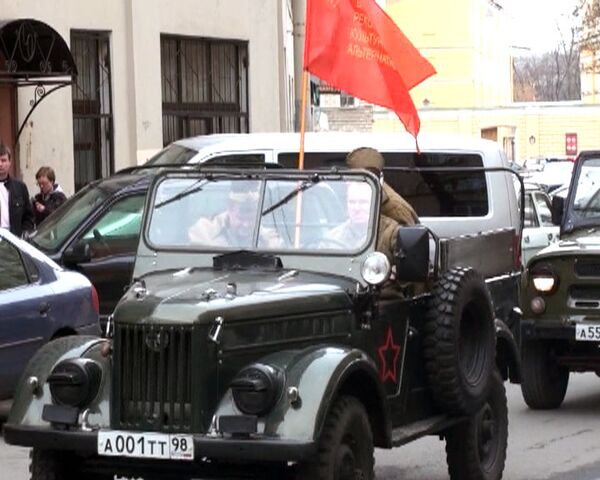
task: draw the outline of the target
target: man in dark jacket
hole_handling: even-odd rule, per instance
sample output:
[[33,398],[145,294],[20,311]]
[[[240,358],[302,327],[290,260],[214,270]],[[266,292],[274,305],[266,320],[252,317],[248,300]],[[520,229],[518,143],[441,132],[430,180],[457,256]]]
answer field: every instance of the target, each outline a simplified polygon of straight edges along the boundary
[[14,178],[10,177],[9,173],[11,165],[11,150],[0,142],[0,228],[4,228],[8,229],[15,235],[20,237],[25,232],[33,230],[34,224],[33,213],[28,190],[24,183]]
[[33,198],[33,203],[36,227],[55,210],[66,201],[66,197],[64,193],[55,182],[56,181],[54,170],[50,167],[44,166],[39,169],[36,174],[36,181],[41,191]]

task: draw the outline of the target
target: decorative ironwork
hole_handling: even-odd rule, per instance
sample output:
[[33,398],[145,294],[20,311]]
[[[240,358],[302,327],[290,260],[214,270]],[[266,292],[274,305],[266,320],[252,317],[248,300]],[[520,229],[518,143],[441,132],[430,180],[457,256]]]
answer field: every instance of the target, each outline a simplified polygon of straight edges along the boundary
[[29,19],[0,22],[0,54],[3,60],[0,64],[0,77],[5,77],[1,80],[6,82],[6,77],[13,83],[21,85],[30,85],[41,77],[69,77],[77,75],[77,70],[69,49],[60,35],[53,29],[45,23]]

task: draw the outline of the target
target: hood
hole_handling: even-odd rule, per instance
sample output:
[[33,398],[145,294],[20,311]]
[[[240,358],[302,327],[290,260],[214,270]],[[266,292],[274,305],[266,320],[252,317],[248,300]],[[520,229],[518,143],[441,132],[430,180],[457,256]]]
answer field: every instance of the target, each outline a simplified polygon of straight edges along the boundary
[[569,234],[562,236],[560,241],[552,244],[539,252],[531,260],[535,261],[542,258],[562,257],[566,255],[596,255],[600,254],[600,229],[594,229],[578,230]]
[[132,285],[115,310],[115,323],[135,323],[186,324],[196,323],[205,324],[212,322],[216,316],[221,316],[230,321],[302,314],[312,312],[346,309],[351,307],[350,292],[355,290],[356,284],[347,278],[292,270],[264,271],[247,270],[241,271],[222,271],[209,268],[162,271],[151,273]]

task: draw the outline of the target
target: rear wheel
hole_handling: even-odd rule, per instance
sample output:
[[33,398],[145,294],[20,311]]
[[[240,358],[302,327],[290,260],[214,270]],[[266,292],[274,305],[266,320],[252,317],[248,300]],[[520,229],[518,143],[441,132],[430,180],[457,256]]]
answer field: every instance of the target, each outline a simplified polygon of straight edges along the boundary
[[372,480],[374,476],[374,454],[373,436],[368,416],[362,403],[353,397],[345,396],[339,398],[331,409],[326,420],[320,437],[317,458],[312,462],[300,465],[297,476],[298,480]]
[[465,422],[450,429],[446,435],[446,448],[448,468],[451,479],[456,480],[499,480],[502,476],[505,464],[508,433],[508,412],[505,388],[499,373],[495,372],[492,378],[492,387],[485,403],[482,408]]
[[552,343],[536,340],[523,342],[522,349],[522,377],[521,388],[524,399],[528,406],[533,409],[555,409],[561,405],[565,397],[569,379],[569,369],[559,365],[556,359],[555,350]]

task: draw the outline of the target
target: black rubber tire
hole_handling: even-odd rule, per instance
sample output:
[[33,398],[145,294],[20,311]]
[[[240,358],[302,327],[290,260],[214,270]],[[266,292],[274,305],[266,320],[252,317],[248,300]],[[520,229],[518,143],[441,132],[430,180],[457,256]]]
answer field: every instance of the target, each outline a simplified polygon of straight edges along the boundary
[[495,367],[495,343],[494,310],[490,293],[481,275],[471,268],[456,267],[443,275],[434,286],[426,317],[423,342],[423,353],[428,382],[433,394],[434,400],[439,407],[448,413],[462,415],[469,415],[477,411],[483,404],[491,387],[491,377]]
[[320,436],[317,457],[313,462],[299,465],[296,474],[296,480],[374,480],[374,453],[373,434],[367,413],[362,403],[352,396],[341,396],[335,403],[329,412]]
[[30,464],[29,469],[31,476],[31,480],[75,480],[80,478],[78,464],[75,457],[66,452],[39,449],[34,447],[30,452]]
[[521,389],[526,404],[532,409],[548,410],[560,407],[565,397],[569,380],[569,368],[562,367],[557,364],[553,348],[551,343],[538,340],[523,341],[521,352],[522,362],[522,376]]
[[492,386],[486,402],[482,408],[465,422],[451,428],[446,434],[446,452],[449,475],[452,480],[501,480],[505,464],[508,436],[508,412],[505,388],[499,373],[495,372],[492,376]]

